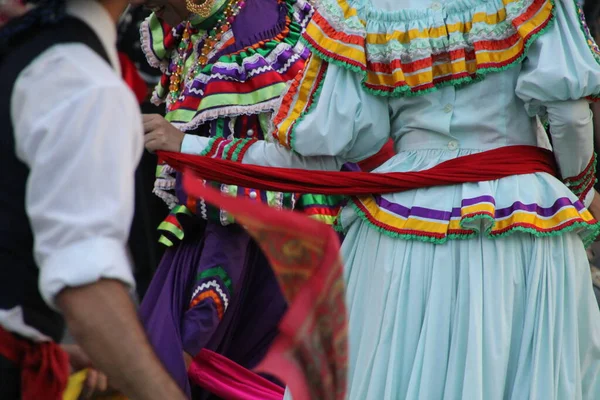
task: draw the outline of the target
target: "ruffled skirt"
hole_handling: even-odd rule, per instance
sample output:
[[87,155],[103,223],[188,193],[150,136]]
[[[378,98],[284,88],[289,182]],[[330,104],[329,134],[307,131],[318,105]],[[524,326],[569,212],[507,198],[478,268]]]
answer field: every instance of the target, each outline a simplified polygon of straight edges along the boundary
[[435,400],[442,399],[487,400],[504,399],[585,400],[600,399],[600,312],[594,298],[588,261],[581,239],[576,233],[547,237],[536,237],[522,232],[500,239],[490,239],[483,235],[465,240],[452,240],[442,244],[399,240],[381,234],[360,220],[351,226],[343,244],[346,272],[350,341],[350,356],[348,400]]

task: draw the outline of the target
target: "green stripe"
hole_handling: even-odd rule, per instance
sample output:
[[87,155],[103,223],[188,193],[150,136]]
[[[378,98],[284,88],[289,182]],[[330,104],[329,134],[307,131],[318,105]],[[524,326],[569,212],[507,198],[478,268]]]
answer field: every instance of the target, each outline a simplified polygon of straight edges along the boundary
[[170,122],[176,121],[183,122],[189,122],[199,113],[209,108],[218,107],[250,106],[279,97],[286,87],[286,83],[279,83],[259,89],[253,92],[241,94],[241,93],[216,94],[203,98],[200,107],[197,111],[193,110],[178,109],[168,113],[164,118]]
[[171,212],[171,214],[177,215],[184,214],[189,216],[193,216],[193,213],[184,205],[177,205]]
[[331,225],[331,226],[335,225],[337,217],[337,215],[332,216],[316,214],[317,215],[310,215],[309,218],[318,221],[327,225]]
[[283,208],[287,209],[291,209],[293,205],[293,202],[294,194],[290,193],[284,193],[283,196]]
[[277,192],[267,191],[266,190],[267,205],[274,207],[277,205]]
[[253,139],[247,138],[242,140],[241,139],[240,145],[236,148],[231,157],[231,160],[237,162],[240,154],[242,150],[246,145],[246,144],[252,140]]
[[228,155],[232,147],[237,146],[238,142],[238,139],[233,139],[232,141],[225,146],[221,158],[226,160],[229,158]]
[[217,137],[224,137],[225,120],[222,118],[221,118],[217,120],[216,125],[216,131],[214,136]]
[[231,297],[233,293],[233,289],[232,280],[224,269],[220,266],[216,266],[216,267],[206,270],[197,275],[197,280],[200,281],[206,279],[215,277],[219,277],[223,281],[229,292]]
[[260,113],[259,115],[258,113],[258,118],[259,124],[263,133],[265,137],[265,140],[267,135],[270,135],[271,132],[269,132],[270,126],[270,121],[272,116],[271,114],[273,113]]
[[308,194],[302,194],[297,204],[304,207],[324,205],[329,206],[339,206],[341,202],[345,200],[345,196],[337,195]]
[[210,138],[207,145],[200,154],[202,156],[206,156],[212,149],[215,144],[215,141],[219,138],[214,137],[212,138]]
[[160,243],[168,247],[171,247],[175,244],[165,236],[164,235],[160,235],[162,236],[159,239],[159,243]]
[[184,232],[179,228],[173,224],[167,221],[164,221],[159,225],[158,230],[161,231],[165,231],[170,233],[174,235],[177,239],[182,240],[183,240],[184,236]]
[[166,56],[166,51],[164,45],[164,34],[162,25],[158,18],[153,12],[149,18],[149,27],[152,37],[152,49],[159,60],[164,60]]

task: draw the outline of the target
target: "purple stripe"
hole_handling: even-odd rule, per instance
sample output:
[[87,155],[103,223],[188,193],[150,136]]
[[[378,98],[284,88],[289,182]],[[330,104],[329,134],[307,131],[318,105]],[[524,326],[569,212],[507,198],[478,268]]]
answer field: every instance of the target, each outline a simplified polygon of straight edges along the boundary
[[[267,67],[268,69],[252,76],[251,78],[255,78],[263,74],[270,72],[276,72],[281,69],[295,54],[292,50],[287,50],[275,60],[273,64],[268,64],[264,58],[259,58],[255,63],[249,64],[245,64],[243,69],[241,72],[236,69],[230,69],[214,65],[211,71],[211,75],[207,84],[196,79],[192,84],[193,89],[200,89],[213,82],[223,82],[221,81],[231,82],[231,79],[222,79],[214,77],[214,75],[219,74],[233,79],[240,83],[244,83],[250,78],[249,73],[261,68]],[[297,63],[300,59],[293,62],[283,71],[280,73],[285,73],[290,68]],[[303,59],[306,59],[303,53]]]
[[517,211],[535,212],[537,214],[544,217],[550,217],[557,213],[560,209],[566,206],[572,206],[573,204],[570,199],[566,198],[559,198],[551,207],[545,208],[540,206],[536,204],[524,204],[520,202],[516,202],[510,207],[496,210],[496,218],[503,218],[508,216],[514,212]]
[[[381,208],[404,218],[415,217],[445,221],[461,216],[461,208],[453,208],[452,211],[445,211],[437,210],[421,207],[413,207],[409,208],[396,203],[393,203],[379,196],[375,196],[376,203]],[[509,216],[516,211],[532,212],[544,217],[550,217],[554,215],[561,209],[566,206],[573,206],[577,211],[581,211],[585,207],[578,201],[574,203],[567,197],[563,197],[558,199],[551,207],[542,207],[536,204],[526,204],[517,201],[509,207],[496,209],[495,218],[503,218]],[[485,202],[495,204],[495,199],[491,196],[480,196],[469,199],[464,199],[461,203],[463,207],[470,206]]]
[[485,202],[495,205],[495,198],[492,196],[484,195],[486,196],[480,196],[473,198],[467,199],[463,199],[461,202],[462,207],[466,207]]

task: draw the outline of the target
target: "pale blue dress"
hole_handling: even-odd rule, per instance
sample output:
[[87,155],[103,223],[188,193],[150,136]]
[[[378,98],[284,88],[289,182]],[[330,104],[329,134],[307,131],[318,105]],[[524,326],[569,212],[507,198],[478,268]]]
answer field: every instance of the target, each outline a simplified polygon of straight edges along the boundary
[[[600,94],[600,51],[589,38],[574,0],[460,0],[437,2],[425,0],[322,0],[304,39],[314,48],[313,63],[326,74],[315,79],[303,78],[315,101],[295,118],[293,130],[275,118],[281,144],[258,141],[246,150],[242,163],[336,171],[346,161],[359,161],[376,153],[391,136],[398,153],[374,172],[420,171],[450,159],[508,145],[540,145],[546,134],[541,121],[549,121],[552,144],[564,181],[544,173],[515,176],[494,181],[423,189],[377,197],[354,198],[340,215],[339,226],[347,233],[341,250],[345,263],[350,345],[348,400],[454,399],[477,400],[513,399],[600,400],[600,314],[594,298],[584,242],[596,236],[598,225],[584,206],[591,201],[594,169],[592,119],[586,99]],[[210,155],[207,138],[185,137],[182,151]],[[461,74],[460,54],[467,55],[470,74]],[[364,72],[389,71],[382,79]],[[303,102],[301,92],[293,96],[293,105]],[[434,60],[429,70],[420,60]],[[460,60],[448,68],[452,56]],[[367,37],[366,44],[351,38]],[[361,64],[361,51],[369,62]]]

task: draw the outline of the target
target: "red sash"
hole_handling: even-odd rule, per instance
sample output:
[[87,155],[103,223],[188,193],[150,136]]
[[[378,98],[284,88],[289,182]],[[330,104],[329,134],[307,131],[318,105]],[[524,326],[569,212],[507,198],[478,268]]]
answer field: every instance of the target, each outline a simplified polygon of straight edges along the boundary
[[27,340],[18,338],[0,327],[0,355],[17,365],[21,370],[21,400],[61,400],[68,381],[69,371],[69,358],[59,345],[53,342],[46,342],[34,343]]
[[541,172],[557,175],[557,170],[554,154],[550,151],[534,146],[508,146],[471,155],[459,157],[442,163],[430,169],[416,172],[400,172],[386,173],[311,171],[300,169],[278,168],[249,165],[214,158],[178,153],[158,152],[160,159],[180,171],[188,170],[194,175],[207,180],[261,190],[267,190],[294,193],[302,193],[355,196],[392,193],[426,187],[496,180],[504,177]]

